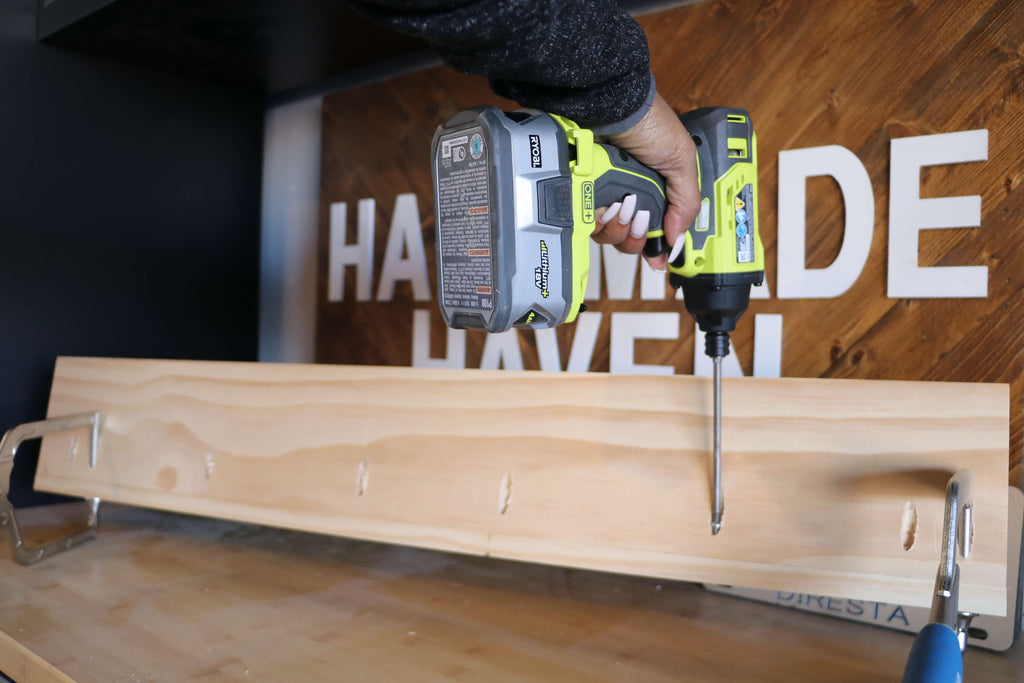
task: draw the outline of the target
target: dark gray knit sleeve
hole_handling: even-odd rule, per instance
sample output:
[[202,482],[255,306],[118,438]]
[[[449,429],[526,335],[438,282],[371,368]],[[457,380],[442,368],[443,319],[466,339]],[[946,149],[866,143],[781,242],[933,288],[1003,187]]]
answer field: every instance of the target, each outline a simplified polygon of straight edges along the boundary
[[622,131],[634,125],[649,108],[654,96],[646,36],[637,23],[612,0],[360,0],[349,3],[360,13],[395,30],[424,39],[436,49],[444,61],[460,72],[489,77],[494,92],[526,106],[560,114],[604,134]]

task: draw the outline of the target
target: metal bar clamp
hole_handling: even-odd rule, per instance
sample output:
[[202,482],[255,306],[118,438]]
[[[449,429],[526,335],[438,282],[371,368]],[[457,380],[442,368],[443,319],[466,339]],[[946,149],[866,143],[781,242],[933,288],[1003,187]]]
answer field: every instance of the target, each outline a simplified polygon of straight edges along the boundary
[[936,578],[929,624],[918,633],[911,650],[904,673],[903,683],[960,683],[963,679],[963,657],[971,622],[975,614],[958,611],[960,572],[957,562],[957,550],[965,560],[970,554],[973,543],[973,503],[972,478],[970,470],[960,470],[947,482],[941,559]]
[[7,529],[14,558],[21,565],[30,565],[96,537],[100,498],[88,498],[89,514],[86,529],[32,548],[27,548],[24,544],[14,508],[9,501],[10,478],[17,449],[24,441],[55,433],[85,428],[91,428],[89,467],[95,467],[98,448],[101,415],[98,411],[48,419],[19,425],[7,431],[0,442],[0,517],[0,526]]

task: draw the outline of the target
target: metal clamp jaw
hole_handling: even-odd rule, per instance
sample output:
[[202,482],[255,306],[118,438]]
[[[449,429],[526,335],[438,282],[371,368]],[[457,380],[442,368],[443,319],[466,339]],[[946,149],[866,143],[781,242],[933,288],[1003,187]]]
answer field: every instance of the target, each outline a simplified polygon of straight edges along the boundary
[[911,649],[904,672],[903,683],[961,683],[963,679],[963,652],[966,647],[968,631],[973,614],[958,611],[959,584],[960,574],[956,559],[958,547],[962,557],[966,558],[971,550],[973,529],[972,518],[973,504],[970,470],[958,471],[949,481],[946,488],[942,551],[933,594],[930,622],[918,634]]
[[100,498],[87,499],[90,506],[86,529],[65,537],[31,548],[25,547],[14,509],[8,499],[10,481],[15,455],[19,446],[26,440],[40,438],[49,434],[85,428],[90,428],[91,432],[89,460],[90,469],[96,465],[101,417],[100,412],[92,412],[22,424],[7,431],[0,442],[0,517],[0,527],[6,527],[15,561],[23,565],[30,565],[96,537]]
[[959,583],[960,573],[956,560],[957,552],[965,559],[971,554],[973,535],[973,504],[971,471],[961,469],[947,483],[946,493],[941,561],[937,573],[929,622],[945,624],[956,633],[962,654],[966,647],[967,633],[975,613],[958,612]]

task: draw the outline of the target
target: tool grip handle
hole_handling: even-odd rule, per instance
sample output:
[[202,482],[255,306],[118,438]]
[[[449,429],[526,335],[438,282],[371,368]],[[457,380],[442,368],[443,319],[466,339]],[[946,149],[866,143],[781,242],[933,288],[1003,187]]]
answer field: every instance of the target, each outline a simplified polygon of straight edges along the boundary
[[610,168],[599,176],[595,181],[595,206],[606,207],[621,201],[628,195],[633,194],[637,196],[636,211],[644,210],[650,212],[650,221],[648,225],[648,239],[644,249],[645,254],[652,256],[669,251],[663,232],[663,219],[666,208],[665,180],[661,174],[651,169],[624,151],[611,145],[601,143],[597,146],[607,153]]
[[932,623],[925,626],[917,635],[908,658],[903,678],[903,683],[960,683],[963,678],[963,661],[958,639],[955,632],[949,626],[939,623]]

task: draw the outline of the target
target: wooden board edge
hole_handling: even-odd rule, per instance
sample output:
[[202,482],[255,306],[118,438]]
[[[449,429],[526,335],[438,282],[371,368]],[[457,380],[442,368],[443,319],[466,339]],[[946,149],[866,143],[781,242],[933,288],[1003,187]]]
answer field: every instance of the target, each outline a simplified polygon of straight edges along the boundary
[[[163,368],[174,368],[220,379],[246,377],[253,367],[258,367],[272,378],[280,374],[294,379],[297,373],[307,373],[309,378],[299,374],[297,379],[407,379],[413,374],[433,379],[487,382],[493,379],[514,380],[524,378],[532,381],[563,382],[568,378],[585,382],[599,383],[610,378],[614,381],[632,378],[646,381],[689,382],[710,386],[712,377],[687,373],[659,375],[594,372],[577,373],[522,370],[467,368],[430,368],[396,365],[346,364],[319,363],[239,361],[83,356],[56,356],[53,377],[73,377],[81,368],[88,372],[99,364],[108,372],[135,371],[157,363]],[[882,384],[894,386],[929,384],[971,387],[1006,405],[1006,417],[1010,417],[1011,384],[1006,382],[982,382],[978,381],[879,379],[812,377],[760,377],[743,375],[722,378],[725,385],[770,380],[773,384],[796,385],[875,385]],[[53,416],[48,402],[47,418]]]
[[74,683],[73,679],[68,676],[51,664],[6,633],[0,630],[0,671],[17,683]]

